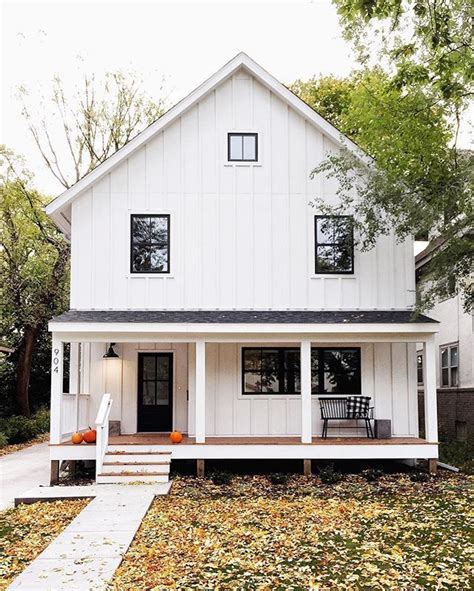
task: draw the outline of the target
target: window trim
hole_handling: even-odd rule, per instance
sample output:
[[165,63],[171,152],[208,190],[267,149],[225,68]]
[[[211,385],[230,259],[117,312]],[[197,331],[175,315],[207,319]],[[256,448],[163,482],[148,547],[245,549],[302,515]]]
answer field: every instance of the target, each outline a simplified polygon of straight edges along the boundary
[[[131,276],[144,275],[158,276],[163,275],[169,276],[171,272],[171,214],[167,213],[130,213],[130,226],[129,224],[130,232],[129,242],[130,254],[130,262],[129,271]],[[134,218],[152,218],[154,217],[159,217],[167,219],[168,234],[167,239],[168,259],[167,271],[151,270],[138,271],[133,269],[133,224]]]
[[[454,342],[445,344],[439,346],[439,380],[440,388],[445,388],[456,389],[460,387],[460,373],[459,369],[460,365],[459,352],[459,342]],[[451,365],[451,349],[457,348],[457,365]],[[447,351],[448,361],[448,365],[443,367],[442,360],[442,354],[445,349]],[[452,384],[452,371],[453,367],[457,369],[457,384],[455,385]],[[443,385],[443,369],[448,369],[448,385]]]
[[[322,215],[316,214],[314,218],[313,230],[314,234],[314,247],[313,251],[314,261],[314,274],[318,277],[324,275],[342,275],[346,276],[355,274],[354,261],[354,230],[352,221],[354,216],[348,215]],[[318,246],[340,246],[342,243],[319,243],[318,240],[317,223],[319,219],[329,219],[327,218],[337,219],[346,218],[351,221],[350,227],[351,255],[351,270],[334,270],[330,271],[328,270],[324,271],[318,270],[318,259],[317,254]]]
[[[227,132],[227,162],[232,163],[254,163],[258,162],[259,155],[258,144],[258,132]],[[244,159],[246,158],[239,159],[235,159],[231,158],[231,137],[255,137],[255,158],[251,159]],[[242,156],[244,156],[243,151],[242,152]]]
[[[240,385],[240,396],[247,398],[248,396],[264,397],[275,396],[279,397],[284,396],[300,396],[302,392],[245,392],[245,377],[246,373],[251,373],[251,370],[245,371],[245,351],[250,350],[275,350],[279,352],[279,361],[283,356],[283,351],[296,351],[300,353],[300,347],[259,345],[251,346],[242,346],[240,352],[240,372],[241,376]],[[323,391],[319,392],[311,392],[312,396],[337,396],[362,395],[362,349],[358,346],[347,346],[343,347],[337,346],[326,346],[324,347],[311,347],[311,353],[318,350],[318,355],[323,356],[323,352],[327,350],[336,350],[340,351],[351,350],[356,350],[358,353],[357,365],[358,379],[358,393],[336,393]],[[320,362],[318,369],[318,383],[324,385],[324,364]],[[284,368],[278,367],[278,380],[280,385],[284,377]]]

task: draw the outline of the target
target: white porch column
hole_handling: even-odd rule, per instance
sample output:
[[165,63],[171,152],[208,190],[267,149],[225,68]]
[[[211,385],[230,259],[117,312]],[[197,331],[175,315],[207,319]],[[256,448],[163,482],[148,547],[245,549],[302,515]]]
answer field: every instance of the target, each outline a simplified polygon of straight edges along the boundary
[[436,363],[436,356],[434,335],[423,343],[424,391],[425,428],[425,437],[428,442],[438,442],[437,408]]
[[312,439],[312,412],[311,389],[311,342],[308,340],[303,340],[300,345],[301,397],[301,416],[302,422],[301,439],[302,443],[311,443]]
[[52,355],[51,378],[51,397],[50,420],[50,444],[56,444],[61,443],[61,433],[62,429],[61,420],[62,420],[61,411],[63,391],[63,361],[64,345],[53,332],[52,343]]
[[206,414],[205,403],[205,391],[206,371],[205,373],[206,358],[205,341],[196,341],[195,378],[195,421],[196,443],[205,443],[205,418]]

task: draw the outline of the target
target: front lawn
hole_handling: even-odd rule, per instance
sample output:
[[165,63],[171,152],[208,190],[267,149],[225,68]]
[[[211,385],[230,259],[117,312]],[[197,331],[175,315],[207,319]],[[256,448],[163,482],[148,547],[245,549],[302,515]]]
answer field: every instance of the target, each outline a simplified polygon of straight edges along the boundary
[[66,501],[46,502],[27,505],[23,504],[14,509],[10,509],[0,513],[0,589],[4,589],[51,543],[87,504],[88,500],[70,500]]
[[474,581],[469,578],[474,556],[469,518],[472,514],[472,478],[448,475],[425,482],[412,482],[408,475],[390,475],[371,483],[360,476],[348,476],[339,484],[322,484],[319,478],[294,477],[286,484],[271,484],[266,477],[236,477],[230,485],[213,485],[209,480],[185,478],[175,479],[171,496],[155,500],[110,587],[121,591],[127,589],[256,589],[275,590],[334,589],[372,590],[379,589],[470,589]]

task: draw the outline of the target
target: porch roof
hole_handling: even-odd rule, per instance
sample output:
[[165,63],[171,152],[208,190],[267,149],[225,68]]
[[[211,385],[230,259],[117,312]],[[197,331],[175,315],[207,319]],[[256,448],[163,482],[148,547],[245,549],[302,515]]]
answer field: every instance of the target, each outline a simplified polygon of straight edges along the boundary
[[96,323],[126,323],[179,324],[355,324],[394,324],[437,323],[437,321],[424,315],[413,316],[412,310],[258,310],[206,310],[191,309],[187,310],[70,310],[54,318],[51,322]]
[[92,310],[71,310],[50,321],[49,330],[65,341],[128,342],[196,342],[200,340],[220,342],[297,342],[303,339],[322,342],[374,342],[378,340],[386,342],[422,342],[438,330],[439,323],[423,315],[413,318],[410,310],[342,310],[332,311],[310,310]]

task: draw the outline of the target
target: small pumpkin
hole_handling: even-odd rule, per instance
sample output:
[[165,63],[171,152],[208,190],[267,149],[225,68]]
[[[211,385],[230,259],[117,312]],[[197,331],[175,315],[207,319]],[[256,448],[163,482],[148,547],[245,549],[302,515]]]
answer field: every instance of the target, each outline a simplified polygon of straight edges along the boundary
[[95,443],[96,441],[96,430],[89,427],[89,430],[84,433],[83,436],[83,440],[87,443]]
[[81,444],[83,440],[83,435],[81,434],[82,433],[76,432],[72,434],[71,439],[72,443],[75,444]]
[[181,443],[183,439],[183,436],[181,432],[177,431],[173,431],[170,435],[170,439],[172,443]]

